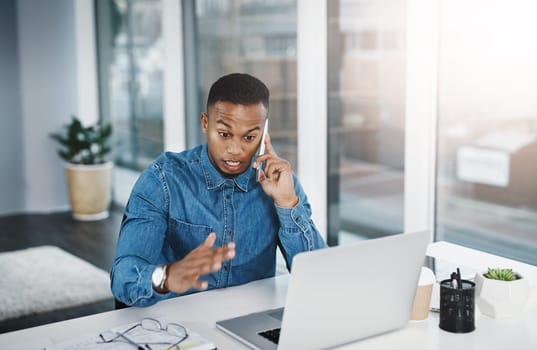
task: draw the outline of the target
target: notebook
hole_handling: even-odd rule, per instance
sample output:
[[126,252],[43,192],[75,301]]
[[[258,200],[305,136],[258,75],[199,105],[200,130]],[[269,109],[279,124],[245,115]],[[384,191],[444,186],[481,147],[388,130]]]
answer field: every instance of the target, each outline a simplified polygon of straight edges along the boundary
[[[409,320],[421,267],[424,262],[426,249],[430,238],[428,230],[411,233],[400,234],[364,241],[351,245],[333,247],[295,255],[289,282],[285,308],[268,310],[216,322],[216,327],[255,349],[327,349],[400,328],[406,325]],[[272,336],[278,338],[279,331],[279,345],[268,339]]]

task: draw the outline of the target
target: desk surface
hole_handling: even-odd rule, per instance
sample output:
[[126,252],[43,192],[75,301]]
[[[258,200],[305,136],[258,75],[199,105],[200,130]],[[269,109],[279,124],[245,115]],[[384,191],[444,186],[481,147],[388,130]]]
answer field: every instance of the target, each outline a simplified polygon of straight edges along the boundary
[[[70,339],[98,333],[103,330],[138,321],[147,316],[173,318],[217,344],[219,350],[238,349],[246,349],[242,345],[216,328],[215,321],[265,309],[278,307],[284,305],[289,276],[283,275],[277,277],[254,282],[242,286],[205,292],[164,301],[147,308],[131,308],[108,312],[8,333],[0,334],[0,345],[2,349],[42,349],[46,346]],[[426,321],[411,322],[402,329],[341,347],[341,349],[462,349],[466,350],[477,349],[502,349],[537,350],[537,307],[533,307],[527,309],[521,317],[508,320],[496,320],[477,313],[475,322],[477,330],[466,334],[454,334],[438,329],[438,313],[431,313]]]

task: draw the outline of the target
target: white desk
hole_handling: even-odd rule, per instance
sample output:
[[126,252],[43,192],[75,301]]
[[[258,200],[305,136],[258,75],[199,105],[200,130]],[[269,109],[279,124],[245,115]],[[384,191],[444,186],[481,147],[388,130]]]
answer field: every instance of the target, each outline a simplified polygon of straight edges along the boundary
[[[147,308],[128,308],[22,330],[0,335],[0,349],[41,349],[45,346],[65,340],[99,332],[113,327],[138,321],[147,316],[159,317],[166,316],[175,319],[216,343],[219,350],[246,349],[241,344],[217,329],[214,324],[218,320],[265,309],[278,307],[284,304],[288,281],[288,275],[283,275],[278,277],[254,282],[246,285],[225,289],[209,291],[184,297],[164,301]],[[469,350],[474,349],[502,349],[533,350],[537,349],[537,307],[531,306],[522,317],[512,320],[498,321],[477,313],[475,322],[477,330],[466,334],[454,334],[438,329],[438,314],[430,313],[428,320],[410,323],[403,329],[342,347],[341,349],[444,349],[448,350],[459,349]]]

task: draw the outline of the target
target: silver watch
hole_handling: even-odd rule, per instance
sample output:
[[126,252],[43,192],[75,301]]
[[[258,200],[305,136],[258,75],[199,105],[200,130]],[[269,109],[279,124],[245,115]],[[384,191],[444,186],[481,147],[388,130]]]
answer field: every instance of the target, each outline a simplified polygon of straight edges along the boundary
[[156,267],[152,274],[152,284],[154,289],[158,289],[163,290],[167,275],[166,273],[167,265],[162,265]]

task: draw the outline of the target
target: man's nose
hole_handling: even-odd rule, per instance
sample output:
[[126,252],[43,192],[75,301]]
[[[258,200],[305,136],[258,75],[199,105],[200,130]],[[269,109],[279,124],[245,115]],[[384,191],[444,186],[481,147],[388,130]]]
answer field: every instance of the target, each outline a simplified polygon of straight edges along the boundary
[[240,154],[241,150],[240,142],[236,140],[230,140],[227,145],[227,153],[235,155]]

